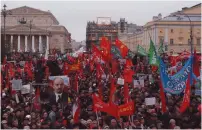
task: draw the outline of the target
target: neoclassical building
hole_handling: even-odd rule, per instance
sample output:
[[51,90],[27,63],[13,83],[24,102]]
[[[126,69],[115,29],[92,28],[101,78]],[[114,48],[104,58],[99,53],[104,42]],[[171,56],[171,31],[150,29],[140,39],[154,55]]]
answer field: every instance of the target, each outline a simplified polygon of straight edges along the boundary
[[[16,8],[6,11],[11,12],[11,15],[6,15],[5,26],[6,41],[9,45],[10,51],[27,52],[37,52],[44,53],[48,49],[50,53],[53,49],[63,52],[71,51],[71,45],[70,43],[71,39],[71,35],[65,27],[59,24],[58,20],[55,17],[50,11],[44,11],[25,6],[17,8]],[[1,16],[1,28],[2,26],[1,35],[3,39],[4,30],[3,32],[4,25],[4,18],[2,14]]]

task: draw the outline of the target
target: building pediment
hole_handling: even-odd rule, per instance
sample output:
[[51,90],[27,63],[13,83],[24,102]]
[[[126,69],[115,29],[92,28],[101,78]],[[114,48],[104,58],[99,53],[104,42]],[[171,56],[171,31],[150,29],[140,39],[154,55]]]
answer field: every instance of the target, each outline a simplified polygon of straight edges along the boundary
[[37,9],[32,8],[27,6],[22,6],[24,7],[15,8],[7,11],[11,11],[12,15],[18,14],[16,15],[23,14],[48,14],[49,12],[44,11]]
[[[19,25],[15,26],[6,28],[6,32],[30,32],[30,27],[27,25]],[[44,29],[38,28],[34,26],[32,26],[31,31],[32,32],[37,32],[46,33],[48,32]]]

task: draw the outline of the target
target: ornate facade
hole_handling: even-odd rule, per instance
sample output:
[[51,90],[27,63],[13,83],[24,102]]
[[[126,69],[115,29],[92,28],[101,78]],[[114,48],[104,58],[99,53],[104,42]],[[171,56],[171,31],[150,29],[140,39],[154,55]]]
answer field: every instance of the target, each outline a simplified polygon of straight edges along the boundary
[[89,51],[91,47],[92,42],[94,44],[100,45],[99,44],[100,42],[102,37],[104,36],[107,37],[110,42],[111,43],[115,42],[115,41],[118,37],[118,28],[117,23],[113,22],[112,23],[111,21],[106,24],[103,23],[105,22],[98,23],[100,22],[94,23],[96,22],[89,22],[87,23],[86,32],[86,46],[87,51]]
[[[71,50],[71,45],[70,43],[71,39],[71,35],[65,27],[61,25],[59,25],[59,23],[52,13],[49,11],[43,11],[29,7],[25,6],[17,8],[9,10],[6,10],[11,12],[11,15],[6,15],[5,25],[6,41],[9,45],[10,51],[27,52],[35,52],[44,53],[47,49],[50,53],[53,49],[59,50],[57,51],[65,52]],[[1,14],[1,19],[2,35],[3,37],[4,22],[4,18]]]

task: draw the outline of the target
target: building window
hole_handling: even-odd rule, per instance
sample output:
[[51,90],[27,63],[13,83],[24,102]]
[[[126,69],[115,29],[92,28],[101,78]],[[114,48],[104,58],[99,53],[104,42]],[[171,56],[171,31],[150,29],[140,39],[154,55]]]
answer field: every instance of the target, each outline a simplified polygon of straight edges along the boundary
[[170,44],[173,45],[174,44],[174,40],[172,39],[170,39]]
[[190,41],[191,42],[189,38],[188,40],[188,44],[190,45]]
[[197,45],[200,45],[201,43],[201,38],[197,38]]
[[173,33],[173,29],[171,29],[171,33]]

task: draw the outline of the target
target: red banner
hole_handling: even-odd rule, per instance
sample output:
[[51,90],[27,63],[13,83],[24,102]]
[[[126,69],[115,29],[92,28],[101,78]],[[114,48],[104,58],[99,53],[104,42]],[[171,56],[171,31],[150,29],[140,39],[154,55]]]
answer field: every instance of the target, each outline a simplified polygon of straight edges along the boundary
[[121,105],[118,107],[119,111],[118,109],[119,115],[120,116],[127,116],[135,114],[134,113],[134,101],[131,101],[126,104]]

